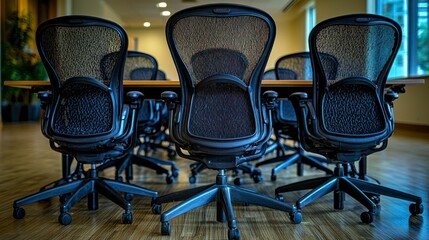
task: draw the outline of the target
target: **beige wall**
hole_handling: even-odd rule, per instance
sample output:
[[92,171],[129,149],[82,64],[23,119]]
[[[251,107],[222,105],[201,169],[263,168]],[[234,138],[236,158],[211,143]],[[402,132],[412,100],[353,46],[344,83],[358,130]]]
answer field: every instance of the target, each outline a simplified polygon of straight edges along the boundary
[[400,95],[399,99],[394,102],[395,122],[409,124],[422,125],[429,126],[429,109],[428,105],[429,91],[429,77],[426,77],[426,83],[423,85],[415,85],[406,87],[406,93]]
[[317,22],[320,22],[326,19],[336,16],[354,13],[364,13],[367,11],[367,7],[366,0],[316,0],[315,5],[317,13],[316,14]]
[[[70,0],[66,0],[65,3],[65,7],[71,7],[71,13],[67,8],[64,12],[73,14],[86,15],[90,15],[111,20],[121,25],[122,24],[122,20],[117,16],[113,9],[112,9],[102,0],[90,0],[92,1],[84,0],[73,0],[70,5]],[[61,0],[62,3],[65,0]]]
[[[167,44],[165,34],[165,28],[141,28],[130,28],[126,29],[128,34],[129,40],[129,50],[135,50],[149,54],[155,57],[158,63],[158,68],[166,73],[167,78],[173,80],[178,80],[178,75]],[[135,44],[137,38],[137,47]]]

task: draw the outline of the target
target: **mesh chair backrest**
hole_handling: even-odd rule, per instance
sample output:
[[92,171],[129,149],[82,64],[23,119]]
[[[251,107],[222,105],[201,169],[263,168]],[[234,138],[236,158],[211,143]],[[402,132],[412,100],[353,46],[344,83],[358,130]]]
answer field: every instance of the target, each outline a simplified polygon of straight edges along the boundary
[[275,69],[270,69],[266,71],[265,71],[263,75],[263,78],[261,79],[268,80],[275,80],[277,79],[275,73]]
[[152,80],[156,79],[157,72],[158,70],[158,66],[157,62],[154,57],[148,54],[133,51],[129,51],[126,60],[124,71],[124,79],[135,80]]
[[156,77],[157,80],[167,80],[167,79],[166,75],[164,71],[158,69]]
[[187,112],[191,114],[188,119],[189,133],[198,137],[214,139],[237,138],[253,135],[257,126],[254,105],[259,106],[259,88],[261,78],[274,37],[273,23],[270,16],[256,9],[230,4],[203,6],[185,10],[170,18],[167,27],[167,39],[178,69],[183,94],[182,99],[183,105],[190,108]]
[[[313,73],[311,61],[310,54],[309,52],[298,52],[300,53],[289,54],[282,57],[276,61],[275,68],[276,78],[280,80],[313,80]],[[293,123],[297,121],[296,115],[291,104],[288,100],[279,100],[279,109],[277,113],[277,120],[287,121]],[[325,73],[330,77],[328,78],[331,79],[335,78],[338,64],[334,56],[326,54],[320,54],[321,61],[327,66],[329,66],[329,72]]]
[[[155,80],[157,75],[158,69],[158,65],[156,59],[152,56],[148,54],[140,52],[134,51],[129,51],[127,55],[124,71],[124,79],[135,80]],[[144,128],[146,124],[154,119],[154,107],[155,102],[151,100],[145,100],[142,104],[141,108],[138,114],[138,119],[139,129]]]
[[[356,14],[331,19],[321,23],[313,29],[309,39],[315,74],[314,91],[314,102],[323,121],[319,126],[331,133],[347,135],[356,135],[375,134],[385,129],[386,125],[383,105],[384,101],[383,94],[388,72],[395,57],[401,40],[401,29],[397,23],[385,17],[367,14]],[[321,54],[328,54],[334,56],[338,62],[335,79],[328,76],[331,66],[321,60]]]
[[123,64],[128,42],[125,31],[118,25],[106,20],[92,17],[80,16],[67,16],[49,20],[40,25],[37,31],[36,38],[39,52],[49,75],[53,94],[53,114],[51,124],[52,133],[65,136],[82,137],[104,135],[108,137],[115,133],[116,125],[121,113],[122,99],[122,78]]
[[[277,60],[275,70],[276,75],[277,79],[284,80],[313,80],[313,73],[311,61],[310,54],[309,52],[302,52],[286,55]],[[327,71],[325,71],[329,79],[334,79],[336,76],[338,63],[334,56],[326,54],[320,54],[320,58],[323,63],[326,67]]]

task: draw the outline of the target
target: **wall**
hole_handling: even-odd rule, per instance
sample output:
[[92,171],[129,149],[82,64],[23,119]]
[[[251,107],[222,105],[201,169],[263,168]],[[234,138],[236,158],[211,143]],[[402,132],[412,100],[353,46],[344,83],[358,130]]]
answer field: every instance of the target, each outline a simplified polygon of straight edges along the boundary
[[[178,80],[178,77],[176,69],[168,47],[165,35],[165,29],[162,27],[155,28],[157,27],[146,28],[143,27],[139,28],[126,28],[128,34],[129,40],[129,50],[135,50],[143,52],[154,56],[158,63],[158,68],[166,73],[167,78],[173,80]],[[134,44],[137,38],[137,46]]]
[[317,22],[320,22],[326,19],[336,16],[354,13],[365,13],[367,10],[367,5],[365,0],[318,0],[315,1],[316,13]]
[[73,0],[70,5],[70,0],[66,1],[65,7],[70,7],[71,4],[71,13],[68,9],[64,12],[66,13],[70,12],[71,14],[88,15],[94,16],[102,18],[108,19],[122,25],[122,20],[116,14],[113,9],[112,9],[102,0],[90,0],[92,1],[84,0]]
[[406,87],[406,93],[400,94],[399,99],[394,102],[395,122],[400,123],[416,125],[420,125],[429,126],[429,108],[427,104],[429,96],[429,77],[426,77],[424,85],[411,85]]

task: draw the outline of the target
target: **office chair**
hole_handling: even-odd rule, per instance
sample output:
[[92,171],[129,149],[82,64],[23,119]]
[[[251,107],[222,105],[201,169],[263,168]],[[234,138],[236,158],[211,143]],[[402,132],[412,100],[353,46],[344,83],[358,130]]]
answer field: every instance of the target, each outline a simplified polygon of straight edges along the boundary
[[125,210],[122,217],[122,222],[129,224],[133,221],[130,203],[123,198],[118,192],[134,194],[153,197],[157,197],[157,192],[141,187],[104,178],[98,176],[97,165],[118,159],[125,158],[135,145],[135,129],[138,109],[143,95],[139,92],[133,91],[126,94],[130,102],[124,105],[122,78],[128,43],[126,32],[117,24],[103,19],[86,16],[65,16],[46,21],[39,26],[36,33],[36,41],[39,53],[46,69],[51,83],[51,92],[43,92],[39,93],[44,111],[41,125],[43,135],[48,138],[52,149],[66,155],[71,155],[78,163],[90,166],[84,178],[61,184],[15,201],[13,205],[14,209],[13,216],[18,219],[25,217],[25,212],[22,206],[31,203],[56,196],[61,196],[64,203],[60,208],[59,222],[64,225],[70,225],[72,218],[68,211],[81,199],[87,196],[89,210],[96,210],[98,206],[98,193],[102,194]]
[[263,75],[263,78],[261,79],[266,80],[276,80],[275,69],[268,69],[270,70],[266,70]]
[[[398,50],[401,40],[401,28],[397,23],[390,19],[380,16],[368,14],[354,14],[334,18],[323,21],[312,30],[309,37],[310,53],[313,66],[314,77],[313,88],[313,98],[309,100],[305,93],[293,93],[290,98],[296,111],[299,124],[299,138],[302,145],[305,150],[323,155],[331,162],[336,164],[333,176],[328,176],[290,184],[275,189],[276,198],[282,199],[281,193],[300,190],[313,189],[296,201],[296,206],[299,210],[330,192],[334,192],[334,209],[344,209],[345,192],[366,207],[369,211],[361,213],[361,221],[366,224],[373,222],[374,216],[377,209],[376,203],[369,198],[368,194],[384,195],[414,202],[409,209],[412,214],[418,214],[423,212],[422,198],[416,196],[346,175],[347,170],[343,166],[386,148],[388,139],[393,134],[393,102],[395,98],[391,93],[385,94],[385,85],[388,73]],[[338,62],[337,73],[335,79],[329,79],[329,67],[321,58],[321,54],[329,54],[335,57]]]
[[158,69],[156,77],[156,80],[167,80],[167,78],[165,72],[159,69]]
[[225,172],[238,166],[243,163],[263,156],[266,143],[272,133],[271,112],[277,92],[269,91],[264,94],[265,104],[261,104],[261,79],[275,36],[275,23],[269,15],[257,9],[239,5],[227,4],[210,4],[182,10],[169,18],[166,27],[167,41],[177,69],[181,85],[181,101],[174,92],[163,92],[162,97],[167,103],[170,113],[170,135],[175,144],[179,156],[202,163],[208,168],[217,171],[216,183],[204,186],[168,194],[155,199],[152,208],[154,213],[161,213],[161,204],[176,201],[183,201],[161,215],[161,233],[168,236],[171,232],[170,220],[191,210],[212,202],[217,202],[217,222],[228,221],[228,239],[241,239],[232,206],[233,201],[262,206],[288,212],[293,222],[300,223],[301,215],[290,205],[248,189],[228,184]]
[[[277,150],[277,157],[267,159],[256,164],[256,167],[281,162],[271,170],[271,180],[274,181],[277,179],[277,173],[293,164],[297,164],[297,175],[302,177],[304,169],[302,165],[306,164],[310,166],[323,171],[329,175],[333,174],[332,170],[325,166],[326,160],[323,156],[310,155],[305,152],[298,140],[298,131],[296,114],[291,102],[287,99],[282,99],[277,102],[273,117],[274,121],[274,133],[275,137],[268,149],[268,153]],[[276,61],[275,68],[276,79],[289,79],[293,80],[302,79],[313,79],[313,75],[309,52],[301,52],[287,55],[285,55]],[[337,62],[335,57],[326,54],[322,54],[322,60],[329,68],[329,79],[334,79],[336,74]],[[294,147],[284,143],[283,140],[293,140]],[[285,153],[292,151],[292,154]]]
[[[174,162],[148,156],[157,149],[163,149],[168,151],[168,155],[175,155],[175,150],[170,147],[163,146],[158,139],[163,137],[165,129],[163,126],[165,120],[162,119],[162,111],[165,104],[154,99],[145,99],[142,104],[138,117],[137,126],[137,145],[138,149],[136,153],[130,154],[130,156],[122,161],[111,162],[111,164],[105,164],[100,166],[99,171],[115,165],[117,169],[116,174],[119,180],[121,180],[120,173],[125,170],[126,181],[129,182],[133,177],[133,164],[155,170],[159,174],[165,174],[167,184],[173,183],[173,179],[178,176],[179,169]],[[134,51],[128,51],[124,69],[124,78],[131,80],[155,80],[158,75],[158,63],[154,57],[145,53]],[[170,166],[171,171],[165,169],[162,165]],[[131,200],[132,196],[126,193],[126,199]]]

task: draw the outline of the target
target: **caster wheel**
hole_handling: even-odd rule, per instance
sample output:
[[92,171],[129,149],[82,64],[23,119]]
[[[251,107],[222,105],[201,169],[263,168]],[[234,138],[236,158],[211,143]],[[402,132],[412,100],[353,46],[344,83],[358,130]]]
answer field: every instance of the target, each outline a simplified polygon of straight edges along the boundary
[[173,176],[167,176],[166,179],[166,183],[168,184],[172,184],[174,179],[173,180]]
[[370,198],[370,199],[373,203],[377,205],[378,204],[382,201],[381,200],[380,195],[367,194],[368,198]]
[[194,176],[190,176],[189,179],[189,183],[193,184],[196,183],[196,177]]
[[61,213],[58,218],[59,223],[63,225],[69,225],[71,223],[72,219],[71,215],[67,213]]
[[365,224],[369,224],[373,222],[374,218],[374,214],[373,214],[369,212],[362,212],[361,217],[360,215],[361,221]]
[[25,210],[24,209],[19,207],[15,207],[13,213],[13,217],[16,219],[20,219],[24,218],[25,214]]
[[259,168],[255,168],[252,174],[251,175],[255,183],[258,183],[262,181],[263,180],[262,175],[262,173],[260,169]]
[[240,238],[240,233],[239,229],[235,228],[233,229],[228,229],[228,240],[239,240]]
[[127,200],[129,202],[133,200],[134,195],[130,193],[125,193],[124,196],[125,200]]
[[256,175],[258,176],[254,176],[253,179],[255,183],[258,183],[262,181],[263,179],[261,175]]
[[277,175],[271,175],[271,181],[276,181],[277,179]]
[[423,213],[423,211],[424,209],[422,204],[412,204],[409,206],[409,210],[412,215],[415,215]]
[[243,179],[239,178],[235,178],[234,181],[234,185],[239,186],[243,184]]
[[284,202],[285,200],[285,198],[281,195],[277,195],[276,194],[275,199],[281,202]]
[[371,201],[375,202],[373,203],[377,205],[378,204],[382,201],[381,200],[380,196],[373,196],[369,199],[371,199]]
[[293,222],[291,223],[298,224],[302,222],[302,214],[300,210],[297,211],[289,214],[290,216],[290,220]]
[[157,214],[157,215],[161,213],[162,210],[162,206],[159,204],[153,204],[152,207],[152,212],[153,214]]
[[122,223],[125,224],[132,224],[133,222],[133,217],[131,212],[125,212],[124,214],[123,212],[122,219]]
[[171,159],[175,159],[175,158],[177,155],[176,151],[169,151],[168,154],[168,158]]
[[171,225],[167,222],[162,222],[161,229],[161,233],[162,235],[167,236],[171,234]]
[[177,168],[172,168],[172,175],[175,179],[176,178],[179,176],[179,169]]

